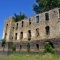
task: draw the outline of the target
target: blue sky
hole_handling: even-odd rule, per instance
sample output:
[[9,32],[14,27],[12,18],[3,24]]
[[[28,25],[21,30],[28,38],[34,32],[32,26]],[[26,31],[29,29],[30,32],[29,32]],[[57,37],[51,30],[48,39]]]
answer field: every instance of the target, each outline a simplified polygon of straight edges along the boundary
[[34,2],[35,4],[35,0],[0,0],[0,39],[1,41],[3,32],[4,24],[5,19],[9,17],[14,15],[14,13],[20,14],[19,13],[21,12],[25,14],[27,14],[25,15],[29,17],[35,14],[36,13],[32,10],[33,8],[32,7]]

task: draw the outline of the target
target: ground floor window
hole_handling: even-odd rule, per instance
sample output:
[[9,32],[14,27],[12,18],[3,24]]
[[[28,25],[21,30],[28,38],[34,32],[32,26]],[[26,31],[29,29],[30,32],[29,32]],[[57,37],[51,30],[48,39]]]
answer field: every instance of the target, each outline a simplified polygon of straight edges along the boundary
[[22,45],[20,45],[20,49],[22,49]]
[[50,44],[53,49],[54,47],[54,46],[52,42],[51,41],[47,41],[44,43],[49,43],[49,46]]
[[39,44],[36,44],[36,47],[39,51]]

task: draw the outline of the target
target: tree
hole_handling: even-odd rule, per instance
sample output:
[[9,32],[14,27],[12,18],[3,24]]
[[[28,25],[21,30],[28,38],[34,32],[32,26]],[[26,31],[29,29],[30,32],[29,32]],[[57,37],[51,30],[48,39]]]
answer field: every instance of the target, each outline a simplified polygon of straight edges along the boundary
[[25,14],[20,13],[20,15],[18,15],[15,13],[14,12],[14,17],[13,18],[15,22],[17,22],[23,20],[23,19],[28,17],[25,16]]
[[2,39],[2,42],[3,52],[5,47],[6,41],[5,39]]
[[60,0],[36,0],[36,3],[38,4],[33,4],[33,9],[36,13],[37,14],[42,12],[47,11],[54,8],[59,7],[60,7]]

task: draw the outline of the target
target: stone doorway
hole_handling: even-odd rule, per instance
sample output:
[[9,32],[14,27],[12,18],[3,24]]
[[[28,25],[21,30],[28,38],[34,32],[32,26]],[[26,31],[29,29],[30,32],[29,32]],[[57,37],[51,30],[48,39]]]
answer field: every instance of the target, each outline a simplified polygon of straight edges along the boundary
[[53,42],[49,41],[45,41],[45,43],[49,43],[53,49],[54,48],[55,48],[53,44]]

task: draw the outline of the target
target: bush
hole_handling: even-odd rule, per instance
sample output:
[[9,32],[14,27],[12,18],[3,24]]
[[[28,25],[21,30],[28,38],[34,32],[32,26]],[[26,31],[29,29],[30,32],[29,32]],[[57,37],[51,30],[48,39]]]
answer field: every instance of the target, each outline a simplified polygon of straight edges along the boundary
[[12,47],[12,51],[16,51],[16,45],[13,45]]
[[5,47],[6,41],[5,39],[2,39],[2,47]]
[[30,52],[30,44],[28,42],[27,47],[27,51]]
[[3,48],[3,52],[5,47],[6,41],[5,39],[2,39],[2,43],[1,45]]
[[25,14],[20,13],[18,16],[15,12],[14,15],[13,20],[16,22],[23,20],[23,19],[28,17],[25,16]]
[[45,48],[44,53],[48,53],[46,52],[50,53],[54,53],[54,49],[53,48],[49,43],[50,42],[46,42],[45,44]]

